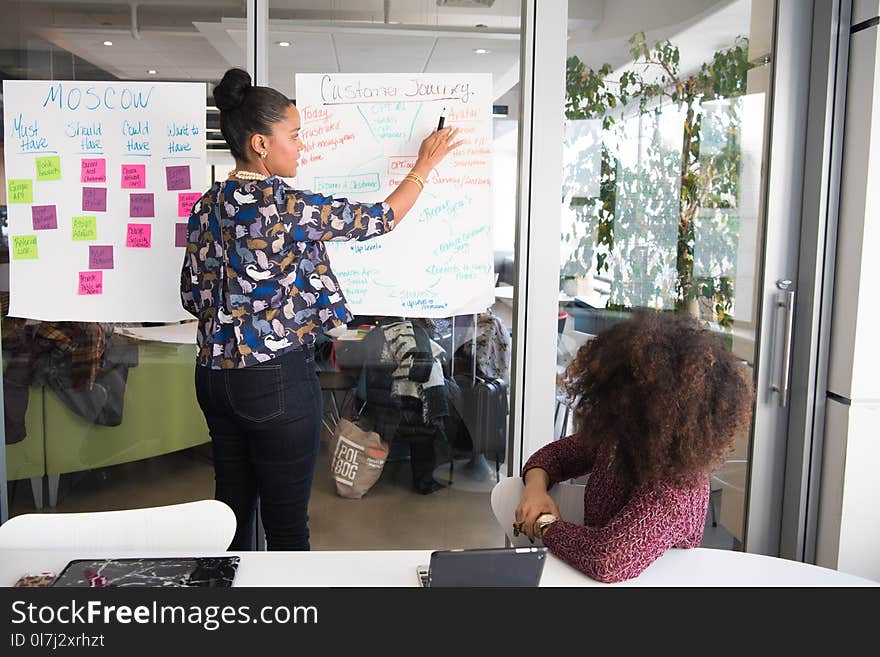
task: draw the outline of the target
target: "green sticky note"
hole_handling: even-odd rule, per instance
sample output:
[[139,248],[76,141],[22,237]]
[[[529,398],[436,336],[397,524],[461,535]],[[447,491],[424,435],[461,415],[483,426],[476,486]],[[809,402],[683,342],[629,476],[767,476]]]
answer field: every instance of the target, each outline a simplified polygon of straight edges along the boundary
[[72,218],[73,225],[72,232],[72,239],[77,241],[92,240],[97,240],[97,225],[95,216],[78,216]]
[[10,204],[17,203],[33,203],[33,197],[32,181],[27,179],[10,179],[8,182],[8,201]]
[[13,236],[13,242],[12,257],[16,260],[38,259],[37,239],[37,235],[23,235],[21,236]]
[[42,181],[61,180],[61,169],[60,156],[46,156],[36,158],[36,164],[37,180]]

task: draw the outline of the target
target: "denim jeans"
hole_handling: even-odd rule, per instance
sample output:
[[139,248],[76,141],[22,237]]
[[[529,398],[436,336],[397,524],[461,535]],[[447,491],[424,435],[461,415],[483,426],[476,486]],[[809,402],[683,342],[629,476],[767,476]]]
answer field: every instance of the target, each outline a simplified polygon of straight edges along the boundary
[[323,401],[314,361],[314,351],[310,346],[285,354],[267,363],[234,370],[215,370],[197,365],[195,375],[197,397],[206,419],[211,435],[215,473],[215,498],[229,505],[236,515],[237,529],[230,550],[250,550],[254,549],[252,530],[258,498],[269,550],[309,550],[309,538],[307,510],[320,438]]

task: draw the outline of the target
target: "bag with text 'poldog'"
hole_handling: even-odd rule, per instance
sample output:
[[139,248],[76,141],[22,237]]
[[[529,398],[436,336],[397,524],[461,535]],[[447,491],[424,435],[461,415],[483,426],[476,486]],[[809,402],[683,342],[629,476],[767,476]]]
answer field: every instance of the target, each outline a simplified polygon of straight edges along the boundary
[[364,430],[352,422],[343,418],[337,424],[331,444],[332,454],[330,462],[331,474],[335,480],[337,493],[342,497],[356,499],[362,498],[380,477],[389,452],[388,444],[382,441],[378,433]]

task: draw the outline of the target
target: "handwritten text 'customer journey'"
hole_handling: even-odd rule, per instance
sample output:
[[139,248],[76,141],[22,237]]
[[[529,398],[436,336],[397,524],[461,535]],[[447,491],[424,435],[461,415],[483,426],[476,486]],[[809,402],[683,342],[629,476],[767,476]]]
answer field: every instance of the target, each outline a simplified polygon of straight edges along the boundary
[[312,191],[360,202],[380,202],[401,182],[415,163],[421,141],[435,128],[442,110],[446,108],[446,125],[458,127],[464,143],[433,171],[421,195],[404,223],[390,235],[367,241],[328,244],[334,268],[354,313],[418,317],[440,317],[484,311],[494,301],[493,288],[491,177],[492,165],[491,76],[483,74],[398,75],[306,74],[296,76],[297,103],[302,119],[301,137],[304,144],[296,184]]
[[4,81],[4,85],[5,160],[10,240],[10,315],[45,320],[96,321],[175,321],[186,317],[179,300],[179,275],[186,235],[186,222],[193,204],[199,199],[205,183],[205,85],[184,83]]

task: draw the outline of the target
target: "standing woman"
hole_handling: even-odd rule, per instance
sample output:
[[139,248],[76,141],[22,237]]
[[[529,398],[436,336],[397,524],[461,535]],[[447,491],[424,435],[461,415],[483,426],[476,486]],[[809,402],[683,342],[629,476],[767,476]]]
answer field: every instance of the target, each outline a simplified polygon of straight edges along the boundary
[[196,393],[211,433],[217,498],[234,510],[238,525],[230,550],[252,550],[252,530],[258,498],[269,550],[309,550],[307,509],[320,437],[322,397],[314,362],[314,343],[318,335],[352,318],[328,259],[324,240],[368,240],[393,230],[415,203],[432,169],[461,142],[454,141],[458,129],[448,127],[430,134],[421,144],[416,164],[398,188],[381,203],[361,204],[292,188],[281,179],[295,177],[300,151],[300,114],[291,101],[275,89],[252,85],[249,73],[230,68],[214,91],[222,133],[237,164],[225,181],[214,183],[194,206],[188,224],[187,248],[181,275],[181,296],[184,307],[198,318]]

